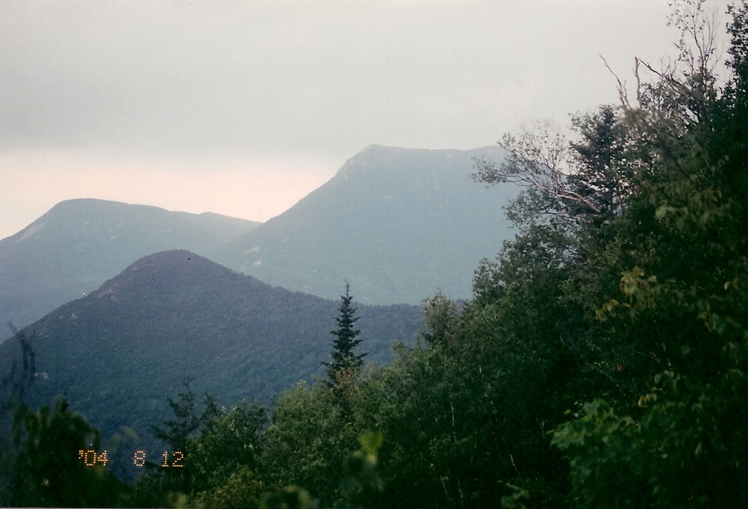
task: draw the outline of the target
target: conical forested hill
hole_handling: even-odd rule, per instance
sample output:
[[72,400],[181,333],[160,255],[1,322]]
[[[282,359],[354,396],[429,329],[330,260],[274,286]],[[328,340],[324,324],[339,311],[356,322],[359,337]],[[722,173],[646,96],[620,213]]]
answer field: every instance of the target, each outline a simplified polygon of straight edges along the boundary
[[[274,287],[232,271],[187,251],[168,251],[144,257],[85,297],[64,305],[24,330],[36,354],[36,376],[28,401],[34,405],[49,403],[56,394],[66,394],[74,409],[85,414],[93,424],[102,428],[105,437],[127,424],[143,436],[150,437],[149,427],[171,417],[166,398],[177,394],[185,377],[191,377],[197,394],[206,390],[216,395],[221,403],[229,404],[243,398],[265,400],[320,370],[320,362],[328,360],[338,302]],[[362,351],[368,351],[367,361],[386,361],[391,358],[390,343],[396,339],[410,341],[421,323],[420,310],[414,306],[359,306]],[[0,345],[0,369],[4,374],[20,351],[15,337]]]
[[56,307],[95,289],[108,279],[113,277],[139,258],[157,252],[172,249],[186,249],[203,255],[220,245],[249,231],[260,223],[209,213],[197,214],[169,211],[156,207],[90,199],[78,199],[61,202],[21,232],[0,241],[0,339],[11,335],[5,324],[10,321],[20,328],[40,318]]

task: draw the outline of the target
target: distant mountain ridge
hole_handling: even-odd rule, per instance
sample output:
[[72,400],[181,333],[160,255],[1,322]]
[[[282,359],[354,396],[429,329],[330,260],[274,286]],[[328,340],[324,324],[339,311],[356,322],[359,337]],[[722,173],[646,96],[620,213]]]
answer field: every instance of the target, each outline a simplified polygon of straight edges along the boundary
[[347,161],[332,179],[308,195],[287,211],[212,253],[211,258],[237,271],[251,275],[269,283],[330,298],[336,296],[344,280],[350,281],[362,302],[380,304],[400,302],[414,304],[440,290],[452,298],[470,298],[472,275],[482,258],[494,257],[512,233],[502,207],[519,192],[515,185],[505,184],[488,189],[470,179],[476,158],[502,160],[507,153],[497,146],[470,150],[432,150],[395,148],[372,145]]
[[[171,416],[165,398],[178,394],[184,377],[192,376],[197,394],[207,390],[218,397],[222,404],[236,403],[240,398],[265,400],[320,370],[320,362],[328,360],[338,302],[270,286],[184,250],[157,253],[140,259],[87,296],[65,304],[24,330],[36,353],[36,378],[28,397],[32,405],[47,404],[58,394],[66,394],[74,409],[82,412],[109,437],[123,424],[134,428],[142,437],[150,437],[149,426],[159,424]],[[374,307],[360,305],[357,312],[363,351],[368,352],[367,361],[386,362],[394,357],[389,347],[394,339],[410,342],[422,322],[419,307],[399,305]],[[18,354],[18,342],[13,338],[0,345],[0,381]]]
[[140,257],[169,249],[185,249],[204,254],[256,227],[259,223],[210,213],[196,214],[168,211],[155,207],[91,199],[77,199],[61,202],[17,234],[0,240],[0,310],[0,338],[10,337],[10,331],[5,329],[5,324],[10,321],[20,328],[41,317],[56,307],[100,286],[104,281],[114,276]]
[[62,304],[89,292],[142,256],[169,249],[185,249],[274,285],[335,299],[347,279],[356,290],[359,301],[373,304],[416,303],[440,290],[451,298],[470,299],[472,275],[483,257],[493,258],[505,241],[513,236],[502,208],[519,190],[510,184],[487,188],[470,180],[475,157],[500,161],[506,154],[499,146],[468,150],[403,149],[372,145],[348,160],[331,180],[305,197],[287,211],[263,224],[209,213],[196,215],[153,207],[90,199],[69,200],[61,203],[17,234],[0,240],[0,328],[0,341],[11,334],[3,325],[11,320],[20,329]]

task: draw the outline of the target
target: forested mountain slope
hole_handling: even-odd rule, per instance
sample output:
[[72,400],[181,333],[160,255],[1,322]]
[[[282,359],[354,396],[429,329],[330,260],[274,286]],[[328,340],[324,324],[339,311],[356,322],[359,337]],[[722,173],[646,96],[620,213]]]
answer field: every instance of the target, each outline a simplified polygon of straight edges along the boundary
[[[502,139],[511,156],[477,165],[477,178],[486,183],[523,182],[529,186],[507,210],[518,231],[496,259],[478,264],[471,301],[460,303],[438,294],[425,302],[420,339],[415,348],[398,348],[394,363],[359,371],[348,362],[321,383],[292,386],[277,398],[268,416],[262,408],[243,405],[207,416],[194,408],[195,393],[181,392],[168,415],[168,444],[193,459],[192,468],[153,469],[117,496],[80,467],[78,475],[45,485],[50,478],[34,458],[57,460],[34,439],[55,437],[50,431],[27,439],[17,457],[26,470],[13,479],[28,486],[27,506],[48,492],[87,484],[109,494],[99,506],[158,507],[173,505],[212,507],[268,507],[535,508],[744,508],[748,500],[748,228],[748,1],[728,8],[727,78],[714,74],[724,56],[715,50],[714,19],[702,0],[674,1],[670,23],[681,31],[677,55],[657,66],[638,60],[634,72],[636,96],[629,97],[620,80],[619,104],[572,116],[567,135],[542,120]],[[134,323],[154,324],[147,315],[133,315],[118,323],[117,303],[126,301],[128,279],[151,282],[153,297],[138,294],[144,303],[171,302],[159,292],[161,276],[155,277],[144,263],[79,304],[96,302],[119,337]],[[65,342],[76,342],[76,322],[91,316],[85,306],[48,318],[67,325],[54,333]],[[67,359],[82,378],[106,365],[111,356],[86,357]],[[30,414],[17,404],[16,427],[30,436],[49,413]],[[121,381],[143,370],[157,382],[153,360],[146,358],[113,374]],[[180,326],[182,303],[168,308],[170,330]],[[164,255],[175,266],[191,263],[188,253]],[[244,308],[227,305],[223,316],[242,316]],[[213,282],[240,276],[222,272],[210,276]],[[197,286],[187,283],[175,286],[183,296]],[[205,307],[226,290],[207,292]],[[191,349],[177,330],[173,341]],[[211,355],[201,355],[201,362],[214,368]],[[110,341],[100,334],[91,349]],[[79,505],[81,489],[66,506]],[[156,351],[161,342],[150,339],[147,347]],[[204,333],[192,342],[202,345]],[[220,341],[215,332],[205,339]],[[156,329],[152,337],[168,336]]]
[[[165,400],[178,392],[185,377],[192,377],[196,392],[210,391],[224,405],[242,399],[269,401],[270,397],[320,370],[320,362],[328,360],[338,302],[274,287],[232,271],[189,252],[180,250],[158,253],[139,260],[87,296],[64,305],[24,330],[36,354],[36,379],[28,396],[30,404],[47,404],[58,394],[66,394],[75,410],[83,412],[94,425],[101,427],[105,438],[125,424],[147,439],[152,437],[149,426],[162,422],[170,412]],[[421,322],[419,307],[398,305],[383,307],[361,306],[358,311],[366,360],[384,362],[394,357],[389,348],[393,340],[411,341]],[[18,358],[18,341],[14,338],[0,345],[1,373],[7,373],[11,361]]]
[[185,249],[202,254],[254,228],[258,223],[211,213],[195,214],[168,211],[156,207],[90,199],[76,199],[62,202],[20,232],[0,241],[0,339],[12,335],[5,325],[10,320],[20,329],[60,305],[82,296],[116,275],[137,259],[155,252],[173,249]]
[[451,297],[461,299],[470,297],[473,271],[482,258],[495,256],[504,241],[513,236],[502,208],[518,191],[511,183],[490,190],[471,181],[475,158],[503,159],[505,152],[499,146],[470,150],[421,150],[385,147],[373,145],[351,158],[331,180],[307,196],[286,212],[272,219],[213,254],[211,258],[235,270],[251,275],[269,283],[336,299],[344,280],[350,281],[360,301],[377,304],[402,303],[416,304],[440,290]]

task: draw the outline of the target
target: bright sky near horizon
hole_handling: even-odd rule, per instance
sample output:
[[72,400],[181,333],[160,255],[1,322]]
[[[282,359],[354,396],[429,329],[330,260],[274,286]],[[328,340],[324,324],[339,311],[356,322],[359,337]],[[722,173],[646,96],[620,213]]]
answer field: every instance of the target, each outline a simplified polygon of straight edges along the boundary
[[[243,1],[126,0],[0,0],[0,232],[0,239],[18,232],[61,200],[88,197],[144,204],[197,213],[207,211],[262,221],[279,214],[331,177],[346,160],[370,144],[437,149],[470,149],[495,143],[505,131],[516,131],[523,122],[550,117],[565,126],[569,114],[616,101],[616,84],[600,56],[623,78],[630,79],[635,55],[657,64],[663,56],[675,56],[676,29],[667,26],[668,0],[254,0]],[[722,14],[727,1],[708,0]]]

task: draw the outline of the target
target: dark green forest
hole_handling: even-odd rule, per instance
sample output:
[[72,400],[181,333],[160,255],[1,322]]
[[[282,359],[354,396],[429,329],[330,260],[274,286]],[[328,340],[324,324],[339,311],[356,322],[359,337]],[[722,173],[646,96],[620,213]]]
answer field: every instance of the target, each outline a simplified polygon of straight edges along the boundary
[[[567,130],[541,121],[500,141],[512,154],[502,163],[475,161],[475,185],[516,181],[527,188],[506,210],[518,233],[493,260],[486,260],[475,270],[473,299],[458,303],[438,294],[423,301],[424,324],[413,348],[395,344],[396,361],[379,367],[365,364],[366,341],[357,342],[356,313],[346,289],[337,317],[331,316],[330,358],[322,358],[328,378],[296,385],[276,396],[270,408],[247,402],[225,409],[211,396],[195,394],[188,381],[169,401],[173,416],[154,425],[153,434],[170,445],[169,468],[151,464],[137,480],[123,483],[96,457],[79,458],[78,450],[104,450],[99,434],[59,399],[34,413],[22,404],[28,369],[18,366],[5,408],[13,434],[2,446],[2,505],[260,507],[740,508],[748,506],[748,146],[748,3],[727,8],[729,46],[720,54],[714,39],[725,27],[716,24],[700,0],[676,2],[669,22],[681,30],[674,56],[656,65],[638,60],[628,88],[621,76],[614,104],[572,116]],[[32,350],[23,359],[33,365]]]
[[[236,404],[243,398],[268,404],[276,394],[322,370],[321,362],[330,352],[330,332],[336,312],[337,302],[272,286],[180,249],[145,256],[90,294],[64,305],[23,330],[33,347],[36,375],[23,400],[31,409],[50,404],[58,394],[65,394],[73,411],[81,412],[100,430],[103,439],[122,433],[124,424],[138,435],[129,446],[153,450],[157,443],[149,429],[171,415],[166,396],[177,394],[185,377],[192,377],[192,390],[199,394],[211,392],[225,405]],[[411,341],[423,321],[418,305],[369,306],[361,304],[357,311],[362,324],[361,340],[366,342],[367,362],[390,363],[396,355],[389,347],[394,340]],[[19,341],[15,338],[0,345],[0,392],[14,360],[21,365]]]

